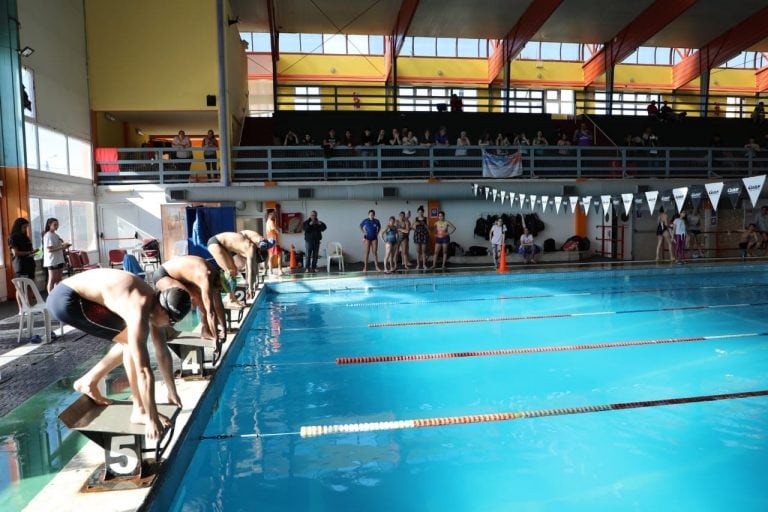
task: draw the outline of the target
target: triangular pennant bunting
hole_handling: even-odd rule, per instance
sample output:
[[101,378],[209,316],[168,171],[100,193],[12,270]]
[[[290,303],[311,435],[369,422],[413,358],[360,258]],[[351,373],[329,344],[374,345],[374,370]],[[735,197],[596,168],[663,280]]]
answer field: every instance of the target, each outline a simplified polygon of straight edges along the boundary
[[713,183],[705,184],[705,188],[708,195],[713,208],[716,212],[723,188],[723,182],[719,182],[717,183]]
[[676,188],[672,190],[672,192],[677,208],[678,212],[682,211],[688,192],[688,187],[679,187],[681,188]]
[[746,189],[753,207],[757,207],[757,202],[765,182],[766,175],[759,176],[755,176],[742,178],[742,180]]

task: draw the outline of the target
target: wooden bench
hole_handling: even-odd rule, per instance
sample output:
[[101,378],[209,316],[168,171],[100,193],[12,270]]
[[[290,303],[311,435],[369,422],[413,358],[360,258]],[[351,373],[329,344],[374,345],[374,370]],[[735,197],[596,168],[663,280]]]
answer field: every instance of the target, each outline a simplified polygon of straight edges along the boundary
[[[93,472],[81,489],[87,492],[113,490],[137,489],[151,486],[158,472],[161,459],[173,436],[176,418],[181,409],[171,404],[157,404],[158,413],[168,417],[171,423],[169,427],[164,429],[154,448],[149,450],[146,446],[145,425],[130,422],[133,405],[130,401],[116,401],[109,405],[99,405],[83,394],[59,415],[59,419],[69,428],[80,432],[103,449],[105,458],[103,463]],[[144,455],[154,453],[154,457],[148,458]]]

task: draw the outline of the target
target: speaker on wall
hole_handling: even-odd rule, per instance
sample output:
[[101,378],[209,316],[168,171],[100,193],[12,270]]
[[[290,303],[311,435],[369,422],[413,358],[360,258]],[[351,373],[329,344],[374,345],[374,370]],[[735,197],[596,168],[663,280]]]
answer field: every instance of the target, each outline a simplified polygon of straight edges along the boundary
[[187,190],[167,190],[167,196],[170,201],[185,201],[187,196]]
[[311,188],[298,188],[298,198],[302,199],[313,198],[314,196],[314,190]]
[[216,95],[207,95],[206,98],[206,105],[209,107],[215,107],[217,103],[217,100]]
[[398,188],[394,187],[384,187],[383,190],[383,197],[388,198],[394,197],[398,197],[399,196],[399,192]]

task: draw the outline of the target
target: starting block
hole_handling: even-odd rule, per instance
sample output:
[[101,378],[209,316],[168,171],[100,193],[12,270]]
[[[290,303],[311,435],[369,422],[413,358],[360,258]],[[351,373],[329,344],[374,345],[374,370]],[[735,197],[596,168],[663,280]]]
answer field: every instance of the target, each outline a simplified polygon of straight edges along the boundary
[[205,349],[209,349],[213,351],[213,358],[210,363],[215,366],[221,354],[221,342],[216,340],[204,339],[200,337],[199,333],[191,332],[182,332],[176,337],[167,341],[169,347],[182,361],[182,367],[181,372],[183,377],[191,375],[197,377],[206,377],[205,361]]
[[226,302],[224,305],[225,320],[227,324],[227,331],[230,332],[232,331],[232,327],[233,315],[235,316],[235,321],[239,323],[242,321],[244,313],[245,306],[235,303]]
[[[91,475],[82,487],[82,492],[91,492],[145,488],[152,485],[160,467],[162,457],[174,434],[175,422],[180,408],[171,404],[157,404],[158,413],[170,418],[171,425],[163,431],[154,449],[146,449],[145,425],[131,423],[132,402],[116,401],[109,405],[99,405],[84,394],[59,415],[59,419],[69,428],[80,432],[104,450],[105,460]],[[154,458],[145,459],[144,455],[154,452]]]

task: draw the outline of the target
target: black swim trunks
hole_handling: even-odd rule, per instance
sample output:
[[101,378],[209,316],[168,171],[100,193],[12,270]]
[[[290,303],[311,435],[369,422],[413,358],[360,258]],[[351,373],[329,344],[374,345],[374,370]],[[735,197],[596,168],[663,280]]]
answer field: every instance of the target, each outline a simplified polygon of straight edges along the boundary
[[161,265],[159,267],[152,275],[153,282],[156,283],[161,279],[165,277],[170,277],[165,268]]
[[127,327],[123,318],[100,304],[84,299],[67,285],[62,283],[55,287],[49,295],[47,301],[47,306],[52,315],[61,322],[72,326],[95,337],[111,341],[122,331]]

